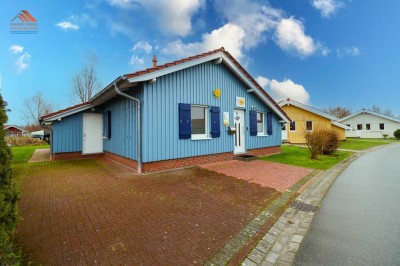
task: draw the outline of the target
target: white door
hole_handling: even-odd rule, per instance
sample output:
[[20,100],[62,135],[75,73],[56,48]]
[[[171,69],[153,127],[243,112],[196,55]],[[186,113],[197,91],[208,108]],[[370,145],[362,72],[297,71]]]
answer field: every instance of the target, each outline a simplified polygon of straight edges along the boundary
[[234,153],[237,154],[241,153],[245,153],[245,137],[246,133],[245,129],[244,112],[243,110],[234,110],[234,122],[236,130],[236,133],[234,137]]
[[282,132],[281,130],[282,134],[281,132],[282,136],[282,141],[287,141],[288,137],[287,132],[287,126],[286,124],[282,124]]
[[95,113],[84,113],[83,118],[83,148],[82,153],[86,154],[103,153],[103,115]]

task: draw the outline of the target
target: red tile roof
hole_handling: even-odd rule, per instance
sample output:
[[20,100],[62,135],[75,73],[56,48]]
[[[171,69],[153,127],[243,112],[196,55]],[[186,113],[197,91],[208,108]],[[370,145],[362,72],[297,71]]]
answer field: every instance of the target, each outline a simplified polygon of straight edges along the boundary
[[63,109],[59,110],[55,112],[50,113],[42,116],[41,118],[43,119],[54,116],[60,114],[61,114],[68,111],[78,108],[88,105],[90,105],[90,103],[88,102],[82,102],[84,103],[77,104],[73,106]]
[[282,109],[269,95],[253,78],[241,65],[227,50],[226,52],[223,46],[221,48],[208,52],[178,60],[155,67],[150,68],[125,75],[127,79],[136,77],[163,69],[173,66],[185,63],[189,61],[195,60],[201,58],[214,54],[221,52],[223,52],[226,56],[230,58],[235,65],[264,95],[269,99],[274,106],[284,114],[286,118],[290,119],[286,113]]
[[[186,58],[178,60],[161,65],[132,73],[126,74],[125,77],[129,79],[153,72],[170,67],[185,63],[189,61],[195,60],[211,55],[221,52],[223,52],[248,79],[255,85],[260,92],[266,96],[269,100],[286,118],[290,120],[290,119],[287,115],[281,108],[268,94],[253,78],[240,64],[228,51],[225,51],[224,46],[220,48],[209,52],[207,52]],[[73,109],[89,104],[89,102],[85,102],[65,109],[59,110],[59,111],[42,116],[42,119],[66,112]]]

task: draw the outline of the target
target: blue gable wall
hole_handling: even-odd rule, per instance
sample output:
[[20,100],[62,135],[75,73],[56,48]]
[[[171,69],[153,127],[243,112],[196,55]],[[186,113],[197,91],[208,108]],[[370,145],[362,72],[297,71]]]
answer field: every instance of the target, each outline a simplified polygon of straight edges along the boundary
[[[230,112],[230,124],[233,125],[233,113],[236,103],[236,96],[246,97],[245,124],[249,127],[249,111],[253,105],[257,110],[266,112],[270,111],[252,94],[247,92],[247,87],[223,64],[216,65],[212,61],[157,78],[155,83],[144,83],[143,119],[143,162],[147,162],[170,159],[217,153],[232,152],[234,148],[234,140],[232,135],[228,135],[222,121],[222,112]],[[179,103],[197,104],[221,107],[221,137],[206,140],[179,139],[178,108]],[[279,146],[281,142],[281,128],[277,117],[273,114],[273,136],[250,136],[249,131],[246,132],[246,149],[250,149],[273,146]],[[214,88],[220,88],[222,92],[221,99],[216,99],[213,95]]]
[[52,133],[52,153],[73,152],[78,152],[82,151],[82,138],[83,112],[62,118],[62,120],[54,122],[52,128],[53,132]]
[[[136,160],[137,158],[137,111],[136,103],[122,96],[118,96],[103,105],[103,111],[111,111],[111,138],[103,141],[103,150],[125,157]],[[130,89],[126,93],[141,100],[142,102],[142,86],[138,86]]]

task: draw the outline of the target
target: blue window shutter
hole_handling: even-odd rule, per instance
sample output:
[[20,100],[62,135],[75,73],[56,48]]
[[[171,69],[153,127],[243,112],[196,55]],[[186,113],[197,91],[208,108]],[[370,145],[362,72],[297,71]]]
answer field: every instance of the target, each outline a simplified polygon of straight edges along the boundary
[[111,137],[111,111],[107,111],[103,113],[103,137],[110,139]]
[[211,111],[211,135],[213,138],[220,137],[220,108],[216,106],[211,106],[210,113]]
[[179,139],[190,139],[191,137],[191,104],[179,103]]
[[253,110],[250,110],[249,112],[250,116],[250,120],[249,118],[250,124],[250,136],[257,136],[257,112]]
[[273,113],[269,112],[267,114],[267,133],[268,135],[272,135],[273,134],[272,123],[272,114]]

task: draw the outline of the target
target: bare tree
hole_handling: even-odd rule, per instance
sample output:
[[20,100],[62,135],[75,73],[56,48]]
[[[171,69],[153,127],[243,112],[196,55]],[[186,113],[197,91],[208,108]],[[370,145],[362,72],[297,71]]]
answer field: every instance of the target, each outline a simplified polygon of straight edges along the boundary
[[33,96],[29,99],[25,99],[24,103],[25,105],[25,109],[23,112],[23,117],[25,121],[27,126],[40,126],[40,120],[39,122],[40,117],[44,115],[53,111],[53,107],[51,103],[47,102],[44,98],[42,93],[38,92]]
[[377,105],[373,105],[372,107],[367,110],[381,114],[382,113],[382,109],[378,106]]
[[388,108],[382,113],[387,116],[394,117],[395,116],[392,111]]
[[98,92],[100,88],[100,84],[97,77],[96,72],[93,65],[87,65],[74,75],[72,79],[73,84],[72,93],[72,101],[75,103],[79,103],[86,102]]
[[324,109],[323,108],[323,113],[324,112],[333,116],[340,118],[346,117],[346,116],[350,115],[351,111],[350,109],[343,107],[339,107],[339,106],[337,107],[331,107]]

